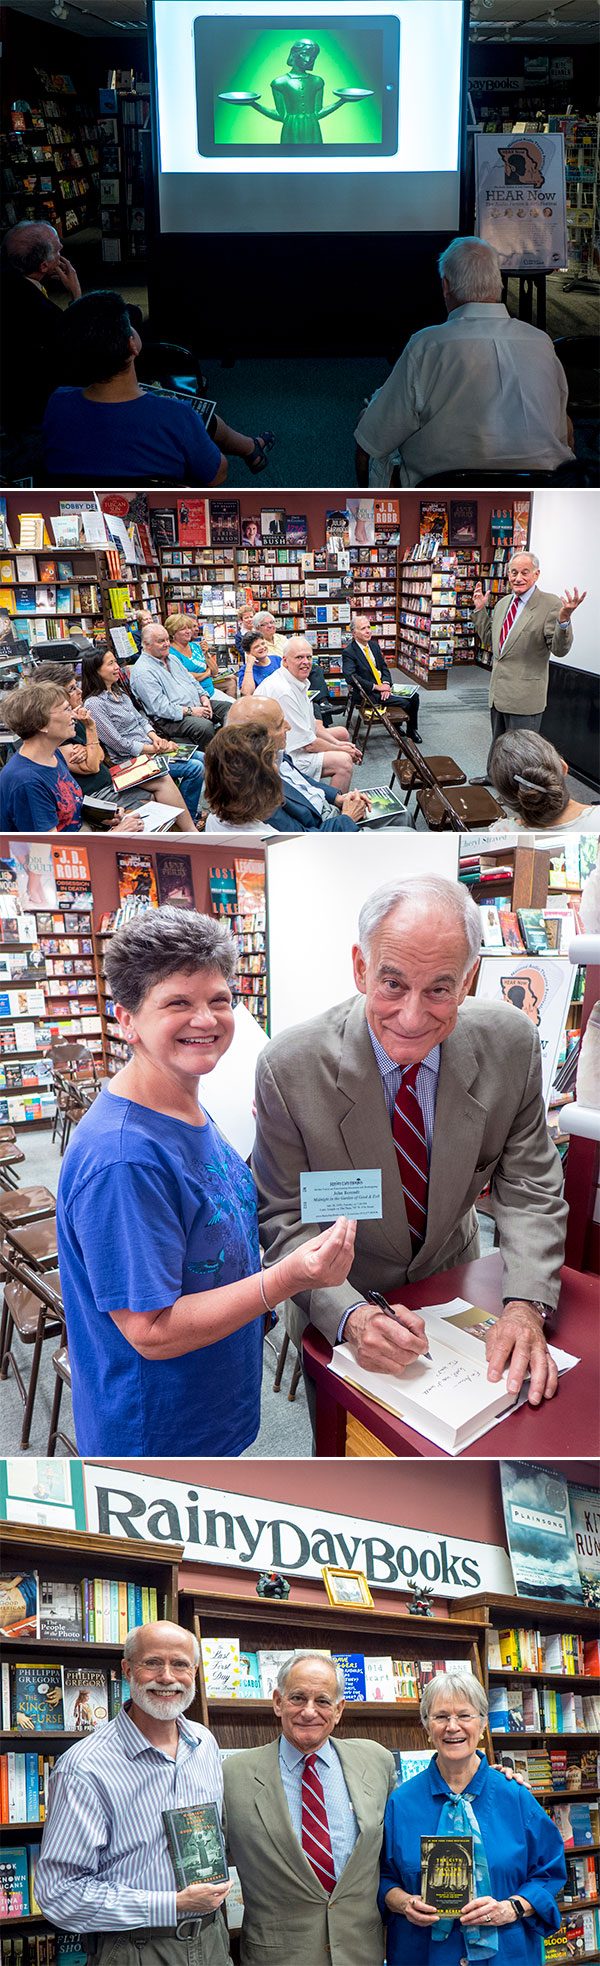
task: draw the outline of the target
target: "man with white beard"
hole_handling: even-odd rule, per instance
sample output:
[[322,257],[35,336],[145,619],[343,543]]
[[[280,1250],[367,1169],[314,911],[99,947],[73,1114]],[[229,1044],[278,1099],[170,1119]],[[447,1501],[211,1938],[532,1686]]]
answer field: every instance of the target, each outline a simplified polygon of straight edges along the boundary
[[230,1956],[223,1905],[231,1885],[203,1883],[176,1889],[161,1811],[214,1802],[221,1820],[223,1783],[219,1750],[209,1730],[183,1717],[194,1697],[199,1650],[194,1635],[175,1624],[163,1620],[130,1630],[125,1643],[122,1668],[131,1696],[116,1718],[100,1725],[57,1760],[51,1779],[48,1806],[36,1879],[36,1898],[43,1912],[62,1928],[86,1935],[88,1955],[99,1966],[108,1966],[118,1933],[118,1966],[185,1966],[223,1966]]

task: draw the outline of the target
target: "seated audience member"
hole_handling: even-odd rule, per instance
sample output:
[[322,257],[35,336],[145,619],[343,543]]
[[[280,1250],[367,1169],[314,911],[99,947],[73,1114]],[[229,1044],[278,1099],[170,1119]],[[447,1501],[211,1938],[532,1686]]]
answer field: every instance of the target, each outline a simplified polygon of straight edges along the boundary
[[275,617],[266,610],[254,613],[252,625],[255,631],[260,633],[266,642],[271,655],[278,655],[281,659],[289,638],[278,631]]
[[[342,651],[342,665],[344,677],[350,692],[348,718],[352,713],[360,697],[353,683],[358,681],[374,702],[385,705],[389,700],[392,688],[392,676],[377,639],[371,632],[370,615],[359,613],[352,617],[351,627],[352,631],[351,638]],[[403,701],[408,716],[407,734],[414,742],[421,743],[418,729],[419,691],[408,691]]]
[[240,694],[244,696],[252,695],[261,682],[281,668],[281,658],[258,630],[253,629],[242,637],[242,649],[244,660],[244,669],[240,673]]
[[[221,689],[215,685],[215,678],[219,675],[216,654],[203,646],[201,626],[195,616],[174,613],[167,617],[164,625],[170,641],[170,651],[187,670],[196,678],[209,701],[215,722],[223,721],[230,706],[231,698],[235,693],[235,680],[231,678],[230,687]],[[221,706],[219,714],[215,714],[217,706]]]
[[[60,747],[75,736],[75,718],[64,685],[35,679],[2,696],[2,713],[5,725],[23,740],[0,772],[0,827],[8,832],[78,831],[81,826],[82,790],[68,768]],[[135,831],[140,829],[140,821],[133,812],[125,816],[121,807],[114,812],[113,830]]]
[[214,705],[205,688],[172,648],[167,630],[155,620],[142,628],[142,653],[129,672],[132,690],[152,719],[153,725],[162,735],[176,742],[191,742],[203,750],[230,706]]
[[131,1058],[111,1079],[79,1124],[62,1162],[57,1202],[58,1259],[67,1326],[77,1444],[80,1454],[106,1454],[118,1439],[121,1453],[240,1455],[258,1434],[265,1317],[295,1289],[344,1280],[351,1261],[355,1225],[342,1219],[269,1274],[269,1291],[262,1283],[254,1187],[248,1167],[222,1137],[199,1099],[199,1084],[228,1050],[234,1038],[231,986],[236,974],[236,946],[228,928],[215,919],[165,906],[132,919],[113,936],[105,959],[108,987]]
[[362,754],[350,741],[347,728],[326,730],[316,717],[309,695],[309,679],[313,657],[311,646],[303,636],[287,637],[280,669],[259,684],[256,695],[263,695],[280,702],[289,726],[288,747],[296,763],[306,776],[318,780],[324,778],[339,791],[346,792],[350,787],[354,762],[359,762]]
[[236,633],[234,639],[234,645],[242,663],[245,653],[243,645],[243,636],[249,633],[253,629],[254,621],[254,609],[253,604],[246,603],[238,609],[236,619]]
[[374,1371],[400,1373],[428,1348],[423,1318],[399,1302],[392,1320],[367,1301],[370,1289],[389,1293],[473,1260],[479,1255],[476,1202],[489,1181],[503,1269],[496,1320],[487,1338],[488,1378],[495,1383],[506,1369],[508,1390],[516,1395],[529,1372],[529,1403],[536,1408],[556,1392],[558,1376],[544,1333],[559,1298],[567,1216],[560,1159],[548,1131],[542,1088],[540,1039],[532,1021],[511,1006],[469,996],[481,949],[481,911],[461,884],[436,875],[414,875],[379,888],[362,905],[352,955],[356,993],[314,1019],[280,1034],[259,1055],[256,1079],[257,1126],[253,1162],[266,1260],[281,1258],[307,1232],[300,1219],[299,1176],[304,1169],[363,1167],[367,1161],[383,1171],[382,1222],[357,1222],[355,1259],[346,1287],[297,1299],[298,1331],[310,1320],[334,1346],[342,1337],[360,1363]]
[[173,398],[141,387],[134,366],[142,345],[139,333],[133,329],[125,301],[115,292],[95,292],[76,302],[65,320],[63,336],[63,367],[73,386],[57,389],[48,403],[43,426],[45,464],[49,479],[73,476],[93,482],[96,477],[142,480],[212,486],[223,483],[227,475],[226,454],[243,457],[253,475],[264,468],[274,440],[270,432],[251,438],[230,428],[215,414],[208,432],[200,415],[182,398]]
[[[71,772],[84,795],[110,794],[115,807],[119,804],[124,811],[133,810],[155,797],[159,798],[163,780],[157,781],[157,790],[152,782],[145,786],[129,788],[117,796],[103,746],[100,742],[89,704],[83,704],[81,686],[70,665],[43,661],[36,669],[36,679],[62,684],[75,717],[74,741],[68,740],[61,743],[60,749]],[[202,761],[198,759],[199,775],[194,778],[195,803],[192,815],[194,817],[201,794],[203,781]]]
[[62,246],[54,226],[48,223],[21,221],[6,234],[2,246],[2,335],[0,343],[0,391],[3,426],[16,435],[40,427],[48,399],[61,381],[64,314],[46,294],[46,282],[57,282],[73,301],[80,298],[81,290],[76,271],[62,253]]
[[490,773],[493,786],[499,798],[511,811],[511,816],[494,822],[489,831],[558,829],[594,832],[600,831],[600,803],[585,806],[570,797],[567,782],[568,766],[551,744],[538,732],[526,730],[508,731],[496,741],[491,754]]
[[284,748],[289,727],[280,704],[261,694],[249,698],[240,696],[231,707],[226,728],[247,725],[256,720],[262,725],[266,724],[274,746],[277,767],[282,783],[284,803],[271,815],[272,826],[278,831],[299,830],[356,831],[358,822],[371,810],[367,793],[354,791],[343,794],[324,784],[309,779],[296,765]]
[[[120,679],[118,663],[112,651],[100,647],[82,660],[82,696],[93,717],[97,733],[114,763],[140,757],[169,756],[173,745],[156,734],[148,721],[136,707]],[[149,783],[148,796],[152,795],[160,802],[177,808],[176,828],[187,832],[196,830],[195,821],[204,781],[203,760],[191,758],[170,761],[169,772]],[[190,802],[189,807],[179,788],[180,781]],[[178,782],[174,783],[173,772],[177,772]]]
[[283,806],[284,794],[281,780],[276,764],[275,737],[269,732],[268,723],[259,721],[245,728],[227,728],[216,733],[206,751],[205,795],[209,808],[206,833],[244,831],[261,834],[274,833],[276,829],[267,823],[277,808]]
[[[443,1943],[446,1966],[459,1966],[466,1954],[468,1961],[538,1964],[545,1936],[558,1932],[562,1916],[557,1901],[566,1879],[565,1849],[559,1830],[527,1786],[500,1781],[478,1745],[487,1721],[488,1702],[484,1687],[472,1672],[454,1663],[426,1684],[420,1704],[421,1719],[434,1755],[426,1769],[394,1789],[386,1805],[379,1906],[387,1927],[386,1958],[389,1966],[433,1966]],[[473,1885],[462,1911],[446,1916],[422,1896],[421,1836],[472,1838]]]
[[568,383],[549,336],[529,323],[511,317],[502,301],[502,279],[497,251],[481,238],[456,238],[441,256],[439,266],[448,320],[413,334],[387,380],[361,415],[355,430],[358,483],[389,484],[394,466],[398,464],[400,485],[415,485],[446,470],[496,470],[502,467],[552,472],[573,458],[573,432],[567,413]]

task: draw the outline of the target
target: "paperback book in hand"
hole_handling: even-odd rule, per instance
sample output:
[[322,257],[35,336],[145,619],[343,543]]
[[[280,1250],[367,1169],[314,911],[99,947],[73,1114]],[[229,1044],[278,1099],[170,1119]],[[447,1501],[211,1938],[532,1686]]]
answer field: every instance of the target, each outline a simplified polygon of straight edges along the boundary
[[228,1869],[219,1813],[215,1804],[209,1803],[186,1808],[162,1811],[170,1856],[178,1889],[183,1891],[189,1884],[228,1882]]
[[424,1902],[433,1905],[441,1916],[456,1918],[473,1896],[473,1838],[449,1835],[448,1836],[421,1836],[421,1896]]

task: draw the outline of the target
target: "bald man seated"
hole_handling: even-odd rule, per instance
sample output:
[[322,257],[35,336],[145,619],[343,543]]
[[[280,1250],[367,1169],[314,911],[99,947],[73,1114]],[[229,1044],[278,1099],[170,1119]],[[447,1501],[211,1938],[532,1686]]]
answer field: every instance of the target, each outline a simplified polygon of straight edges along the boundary
[[423,1319],[400,1303],[391,1319],[366,1299],[372,1288],[385,1295],[479,1256],[476,1202],[488,1183],[504,1268],[503,1302],[488,1341],[488,1377],[496,1382],[508,1366],[508,1389],[517,1395],[527,1374],[532,1406],[555,1394],[558,1376],[545,1340],[545,1327],[558,1303],[567,1214],[562,1194],[562,1164],[548,1132],[542,1090],[540,1042],[535,1020],[507,1005],[470,997],[481,948],[481,912],[463,885],[440,877],[416,875],[390,883],[372,893],[362,907],[352,956],[356,994],[308,1022],[279,1034],[259,1055],[256,1084],[257,1131],[252,1166],[258,1194],[261,1239],[269,1261],[278,1261],[318,1230],[300,1217],[300,1176],[307,1170],[381,1169],[383,1218],[357,1224],[354,1261],[346,1285],[297,1296],[298,1336],[309,1320],[335,1345],[343,1338],[363,1367],[401,1374],[427,1347]]
[[260,691],[250,696],[242,696],[232,704],[227,719],[227,727],[234,725],[263,724],[276,748],[276,764],[285,793],[284,803],[270,816],[270,824],[278,831],[356,831],[360,820],[371,810],[368,795],[357,791],[342,793],[327,784],[313,781],[303,773],[285,748],[289,727],[281,704]]
[[282,655],[281,667],[256,687],[255,699],[268,698],[280,703],[288,725],[288,749],[296,764],[306,776],[318,782],[324,779],[337,791],[347,793],[350,788],[354,764],[360,762],[362,753],[352,744],[346,727],[326,729],[320,720],[316,719],[309,691],[309,680],[313,659],[313,649],[304,636],[298,635],[287,638]]
[[52,1774],[36,1882],[36,1897],[44,1914],[64,1930],[94,1936],[94,1966],[108,1966],[118,1940],[119,1966],[183,1966],[224,1966],[230,1955],[223,1907],[231,1886],[227,1883],[200,1883],[177,1889],[161,1811],[214,1802],[220,1823],[223,1800],[222,1763],[213,1733],[185,1716],[194,1699],[199,1646],[191,1632],[165,1620],[140,1626],[127,1634],[121,1667],[131,1695],[114,1720],[99,1725],[57,1760]]

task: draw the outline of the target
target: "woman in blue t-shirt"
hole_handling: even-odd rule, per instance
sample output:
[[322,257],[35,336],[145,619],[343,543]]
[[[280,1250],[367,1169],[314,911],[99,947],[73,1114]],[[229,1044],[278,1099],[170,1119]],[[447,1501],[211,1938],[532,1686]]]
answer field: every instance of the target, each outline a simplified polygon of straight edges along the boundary
[[[219,672],[215,653],[205,648],[202,639],[201,625],[196,615],[187,615],[177,612],[166,617],[165,626],[170,639],[171,648],[178,659],[198,680],[213,705],[222,707],[215,721],[222,721],[230,707],[232,697],[237,693],[232,669]],[[224,675],[226,679],[224,689],[216,687],[216,679],[222,680]]]
[[255,1189],[248,1167],[222,1137],[199,1099],[199,1084],[218,1064],[235,1036],[230,986],[236,970],[236,947],[229,929],[212,918],[168,907],[147,910],[115,933],[105,960],[108,987],[131,1058],[102,1091],[77,1128],[62,1165],[57,1204],[58,1254],[67,1327],[78,1452],[127,1455],[239,1455],[255,1440],[259,1425],[264,1321],[278,1304],[297,1291],[344,1281],[353,1260],[354,1224],[343,1219],[261,1274]]
[[276,672],[281,665],[281,657],[273,649],[259,632],[254,630],[242,636],[245,664],[240,683],[240,692],[242,696],[252,694],[269,675]]
[[[65,689],[58,683],[32,679],[2,698],[2,716],[7,727],[23,740],[0,772],[0,829],[11,832],[76,831],[80,829],[83,791],[69,770],[59,747],[74,740],[75,716]],[[114,830],[140,830],[140,820],[131,812],[124,817],[122,808],[117,808],[111,824]]]

